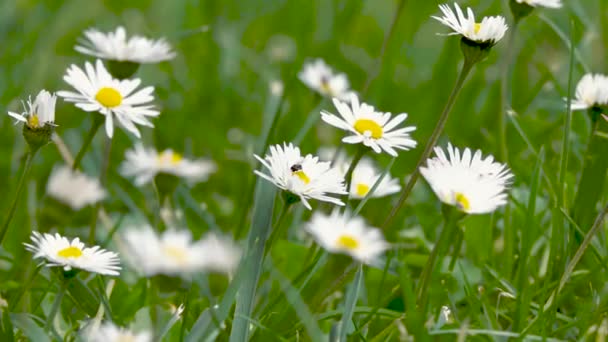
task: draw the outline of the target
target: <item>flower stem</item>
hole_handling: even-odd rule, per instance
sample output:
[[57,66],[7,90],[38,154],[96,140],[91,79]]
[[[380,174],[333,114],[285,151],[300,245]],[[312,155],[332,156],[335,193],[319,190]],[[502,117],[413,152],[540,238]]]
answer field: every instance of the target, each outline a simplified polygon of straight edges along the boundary
[[189,289],[185,291],[184,296],[184,309],[182,313],[182,323],[180,329],[180,336],[179,341],[184,341],[185,331],[186,329],[187,317],[190,306],[190,298],[191,286]]
[[4,222],[0,231],[0,247],[1,245],[10,225],[10,223],[14,215],[25,182],[26,177],[27,178],[31,168],[33,160],[36,154],[37,149],[33,150],[30,150],[27,154],[24,168],[18,184],[16,193],[10,208],[7,216]]
[[398,212],[405,202],[419,177],[419,169],[430,155],[433,148],[442,133],[452,108],[459,93],[463,86],[465,80],[476,62],[467,61],[466,58],[455,85],[451,93],[440,117],[431,136],[428,141],[423,152],[418,161],[414,171],[404,189],[399,199],[383,223],[382,228],[388,227]]
[[507,43],[506,51],[502,61],[501,70],[500,95],[500,114],[498,125],[498,133],[500,148],[500,157],[502,161],[506,163],[508,160],[508,152],[506,134],[506,116],[510,106],[509,92],[510,82],[510,68],[514,54],[513,52],[514,48],[515,38],[517,31],[519,21],[517,19],[513,25]]
[[432,275],[436,268],[436,264],[438,260],[441,261],[446,254],[450,244],[458,230],[457,222],[462,216],[460,214],[455,208],[451,207],[447,208],[444,220],[445,223],[438,240],[436,244],[434,245],[421,274],[416,292],[419,309],[426,313],[426,308],[428,301],[428,292]]
[[66,279],[62,279],[60,287],[58,292],[57,293],[54,301],[48,316],[47,315],[46,325],[47,329],[52,327],[53,322],[56,315],[59,310],[62,300],[66,290],[67,281],[70,281]]
[[89,147],[100,126],[101,126],[104,121],[104,116],[95,114],[93,118],[93,122],[91,127],[81,147],[74,160],[72,167],[73,170],[77,170],[79,168],[81,161]]
[[[104,158],[102,162],[100,175],[99,176],[99,181],[102,186],[105,185],[106,180],[109,166],[110,162],[112,142],[112,139],[107,139],[105,143],[104,152]],[[102,207],[101,203],[97,203],[94,209],[92,216],[90,229],[89,236],[89,244],[93,245],[95,242],[96,234],[96,230],[99,213]]]
[[276,222],[273,226],[272,231],[268,240],[266,246],[265,254],[269,253],[275,240],[276,240],[279,235],[282,235],[283,231],[283,223],[293,203],[285,200],[283,208]]
[[352,181],[352,177],[354,170],[364,155],[368,150],[368,148],[363,146],[364,145],[360,145],[345,175],[346,189],[347,195],[346,193],[345,198],[347,199],[346,203],[350,197],[350,189]]

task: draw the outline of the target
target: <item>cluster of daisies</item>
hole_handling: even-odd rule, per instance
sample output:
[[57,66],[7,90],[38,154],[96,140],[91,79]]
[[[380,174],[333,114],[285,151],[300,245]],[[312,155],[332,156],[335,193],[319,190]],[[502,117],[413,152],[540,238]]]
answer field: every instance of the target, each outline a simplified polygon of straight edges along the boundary
[[[320,58],[305,65],[298,77],[307,87],[332,100],[337,114],[324,110],[319,114],[324,122],[345,132],[342,143],[358,145],[359,155],[350,158],[340,149],[322,149],[317,156],[304,153],[291,143],[272,145],[265,157],[254,155],[265,170],[254,170],[256,175],[272,183],[308,209],[312,209],[311,199],[336,205],[328,215],[317,209],[304,228],[320,246],[330,252],[344,253],[363,263],[372,264],[391,246],[384,238],[382,232],[349,210],[341,210],[349,201],[383,197],[397,193],[402,189],[399,180],[382,171],[371,157],[362,155],[369,151],[378,154],[385,153],[393,157],[418,146],[411,134],[416,127],[403,125],[409,115],[405,113],[394,115],[361,101],[344,74],[335,72]],[[139,36],[128,38],[124,28],[120,27],[114,32],[105,33],[94,29],[87,30],[76,51],[99,58],[93,63],[85,62],[84,68],[71,64],[63,80],[74,89],[55,94],[43,90],[32,100],[26,101],[24,114],[9,112],[10,116],[25,124],[25,129],[46,134],[55,127],[55,108],[58,96],[82,110],[104,116],[95,118],[110,140],[116,125],[138,138],[142,137],[138,126],[153,127],[152,119],[161,114],[154,104],[154,89],[133,76],[141,64],[162,62],[174,58],[175,54],[166,40],[152,40]],[[172,227],[160,233],[146,225],[124,229],[119,235],[121,252],[140,275],[147,277],[158,275],[190,277],[194,273],[208,271],[233,272],[241,256],[240,249],[229,239],[211,234],[197,241],[193,240],[190,230]],[[507,202],[506,191],[513,177],[506,165],[469,148],[461,150],[448,143],[446,150],[435,146],[435,157],[429,158],[419,170],[441,202],[467,214],[490,213]],[[26,248],[48,265],[60,267],[67,271],[81,270],[111,276],[120,275],[121,267],[118,254],[96,246],[86,247],[78,237],[71,240],[58,234],[34,232]],[[139,143],[127,152],[119,171],[139,186],[149,184],[160,176],[183,179],[190,184],[206,180],[218,167],[207,159],[190,160],[170,149],[160,152]],[[104,200],[109,195],[99,181],[67,165],[57,165],[53,170],[47,184],[47,194],[76,211]],[[455,3],[453,9],[447,5],[439,5],[443,16],[433,18],[453,30],[449,35],[460,35],[467,43],[492,46],[502,39],[508,28],[503,16],[485,17],[478,23],[470,7],[465,12]],[[608,76],[586,74],[577,86],[573,109],[588,109],[608,105]],[[136,334],[108,323],[90,333],[90,340],[126,340],[151,341],[152,335],[146,332]],[[560,0],[511,0],[512,6],[545,7],[561,7]]]

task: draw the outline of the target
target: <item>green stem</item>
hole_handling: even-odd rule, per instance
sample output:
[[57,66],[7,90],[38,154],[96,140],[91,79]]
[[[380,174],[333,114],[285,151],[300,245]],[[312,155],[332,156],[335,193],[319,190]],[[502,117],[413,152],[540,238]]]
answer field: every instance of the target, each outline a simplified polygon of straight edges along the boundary
[[182,322],[180,330],[180,336],[179,341],[184,341],[185,331],[186,331],[187,317],[190,307],[190,295],[191,287],[185,292],[184,297],[184,310],[182,313]]
[[32,163],[38,149],[34,150],[30,150],[27,154],[24,168],[18,184],[16,193],[10,208],[8,214],[0,231],[0,247],[7,232],[19,201],[20,196],[27,177],[31,169]]
[[416,292],[417,294],[417,300],[419,304],[419,309],[426,313],[426,305],[428,302],[428,292],[433,272],[436,270],[436,264],[438,260],[441,261],[447,252],[451,241],[458,228],[457,222],[461,217],[456,208],[448,207],[445,215],[445,223],[438,240],[436,244],[434,245],[421,274]]
[[[101,171],[99,177],[99,181],[102,186],[105,185],[110,162],[112,142],[112,139],[107,139],[105,144],[104,151],[104,158],[102,162]],[[93,245],[95,242],[96,234],[96,230],[99,213],[102,207],[101,203],[97,203],[95,207],[92,215],[90,231],[89,236],[89,244]]]
[[288,202],[290,201],[285,201],[283,208],[277,220],[272,229],[271,234],[267,242],[266,247],[265,254],[268,254],[270,251],[274,242],[277,238],[280,234],[281,236],[285,229],[282,229],[284,220],[285,221],[286,216],[293,203]]
[[347,192],[345,196],[346,200],[347,203],[349,198],[350,200],[350,191],[352,180],[352,176],[355,169],[358,164],[362,158],[368,150],[368,148],[362,145],[360,145],[345,175],[346,191]]
[[62,279],[59,291],[57,293],[48,316],[47,317],[46,325],[47,329],[52,327],[53,321],[56,315],[59,310],[63,297],[65,294],[67,282],[70,281],[66,279]]
[[343,342],[347,342],[347,331],[348,325],[352,318],[354,309],[356,305],[357,300],[363,279],[363,265],[359,264],[356,268],[357,272],[349,290],[347,292],[345,298],[345,303],[344,312],[341,320],[340,331],[340,336],[338,341]]
[[29,278],[24,284],[23,286],[20,286],[18,292],[13,296],[9,302],[9,311],[13,311],[16,308],[24,294],[29,291],[33,284],[36,277],[41,269],[41,267],[35,267],[34,271],[32,273]]
[[95,114],[93,116],[93,122],[91,127],[81,147],[74,160],[72,167],[73,170],[77,170],[79,167],[82,160],[99,128],[103,124],[105,116],[101,115]]
[[465,59],[464,63],[457,80],[440,117],[435,127],[433,132],[426,145],[425,148],[418,161],[415,169],[404,189],[398,201],[392,209],[382,226],[382,228],[388,227],[398,212],[405,202],[419,177],[419,169],[431,154],[433,148],[437,142],[443,130],[456,99],[468,75],[476,62],[470,62]]
[[322,96],[317,105],[308,115],[304,123],[294,139],[293,138],[293,143],[298,146],[303,140],[306,136],[312,127],[318,122],[321,117],[320,112],[321,107],[324,102]]
[[510,108],[511,104],[510,103],[509,91],[510,83],[510,68],[514,54],[514,45],[519,21],[517,19],[511,28],[506,49],[501,67],[500,98],[500,115],[498,125],[498,133],[500,148],[500,157],[502,161],[506,163],[508,160],[508,154],[506,132],[506,121],[507,112]]

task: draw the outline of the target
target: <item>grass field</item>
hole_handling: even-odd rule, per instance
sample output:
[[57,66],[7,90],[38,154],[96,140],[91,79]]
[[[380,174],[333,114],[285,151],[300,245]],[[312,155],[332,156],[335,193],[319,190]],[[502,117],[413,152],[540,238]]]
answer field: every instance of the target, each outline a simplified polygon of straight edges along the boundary
[[[437,146],[477,149],[507,165],[513,175],[506,205],[491,213],[465,216],[430,270],[427,262],[449,222],[445,208],[422,176],[405,202],[386,223],[401,194],[347,202],[371,226],[379,228],[390,247],[377,262],[366,265],[320,247],[304,229],[315,213],[330,213],[334,205],[313,200],[309,211],[300,203],[285,207],[282,191],[253,173],[263,168],[253,155],[265,155],[269,146],[294,141],[306,155],[325,147],[339,148],[352,157],[360,146],[340,142],[346,133],[318,119],[321,110],[337,113],[333,103],[305,86],[297,77],[306,62],[322,57],[334,70],[345,73],[361,100],[384,112],[409,114],[404,126],[417,126],[411,134],[419,146],[394,158],[387,154],[365,153],[404,187],[412,175],[454,87],[464,61],[459,36],[440,35],[451,31],[430,16],[441,16],[437,1],[377,0],[249,0],[225,1],[201,0],[65,1],[5,0],[0,2],[0,112],[22,112],[22,102],[41,91],[73,90],[63,79],[68,67],[96,60],[73,50],[89,27],[108,32],[121,25],[130,33],[168,40],[177,56],[159,64],[142,64],[135,75],[146,86],[155,86],[153,104],[162,114],[152,120],[154,128],[139,126],[141,139],[117,126],[110,141],[102,128],[95,136],[80,165],[81,172],[103,181],[107,196],[101,203],[74,210],[45,193],[51,171],[79,152],[98,113],[87,113],[58,97],[55,120],[56,139],[36,153],[0,249],[0,341],[87,340],[87,329],[103,321],[137,331],[148,331],[155,341],[255,341],[542,340],[605,340],[608,335],[608,239],[604,218],[608,125],[600,116],[593,123],[586,111],[569,111],[567,105],[584,73],[608,73],[608,0],[567,0],[562,9],[537,8],[514,28],[508,1],[458,1],[462,7],[472,7],[477,17],[503,15],[510,27],[503,39],[472,69],[455,101]],[[126,259],[125,231],[148,224],[158,231],[173,227],[190,231],[196,241],[214,233],[235,242],[244,258],[227,274],[199,271],[183,278],[171,275],[144,276]],[[141,141],[146,146],[177,151],[186,158],[207,158],[218,166],[208,180],[193,184],[183,181],[159,204],[158,181],[139,186],[120,172],[126,151]],[[103,276],[83,271],[69,277],[58,268],[42,267],[24,247],[33,231],[59,234],[118,252],[122,269],[119,276]],[[7,223],[29,150],[20,126],[6,114],[0,121],[0,189],[0,218]],[[161,214],[161,203],[172,207],[173,221]],[[425,272],[430,272],[430,280],[420,289]],[[501,141],[501,116],[505,121],[505,136]]]

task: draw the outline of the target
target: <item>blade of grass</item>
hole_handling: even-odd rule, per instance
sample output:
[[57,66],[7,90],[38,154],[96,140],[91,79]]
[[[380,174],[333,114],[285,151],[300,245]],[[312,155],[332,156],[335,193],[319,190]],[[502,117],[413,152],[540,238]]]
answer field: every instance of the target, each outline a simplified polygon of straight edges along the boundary
[[348,326],[353,316],[354,308],[355,308],[362,282],[363,276],[363,266],[364,265],[360,264],[353,280],[349,289],[346,294],[345,300],[344,311],[341,321],[340,327],[339,342],[347,342],[346,335],[347,337]]

